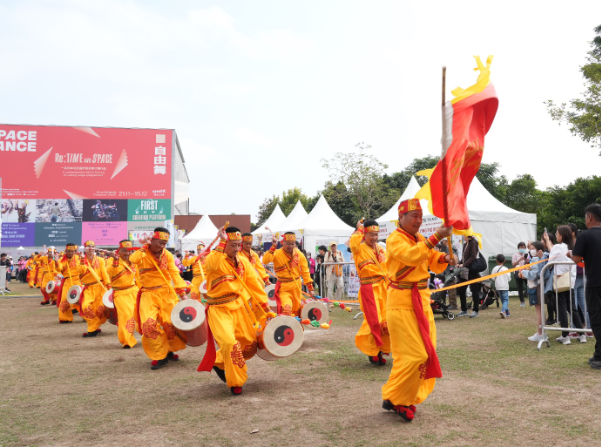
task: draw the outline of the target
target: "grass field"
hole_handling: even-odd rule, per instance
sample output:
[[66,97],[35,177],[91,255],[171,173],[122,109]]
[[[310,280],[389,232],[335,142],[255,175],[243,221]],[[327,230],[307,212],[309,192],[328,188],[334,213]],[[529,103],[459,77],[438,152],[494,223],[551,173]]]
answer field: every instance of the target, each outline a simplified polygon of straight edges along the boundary
[[600,445],[600,372],[590,369],[586,360],[592,355],[594,342],[564,346],[555,343],[539,352],[526,338],[534,333],[534,308],[518,308],[518,300],[511,299],[511,320],[501,320],[495,308],[481,312],[480,318],[449,321],[436,317],[439,338],[438,351],[444,375],[429,398],[418,409],[416,419],[408,425],[398,415],[382,410],[380,390],[390,371],[390,361],[384,368],[373,367],[354,345],[354,335],[362,320],[352,320],[352,314],[335,309],[331,330],[307,330],[303,348],[293,356],[277,362],[266,362],[256,357],[248,362],[250,376],[242,396],[234,397],[215,374],[195,372],[205,348],[188,348],[180,353],[183,361],[154,372],[140,345],[131,350],[120,350],[115,327],[105,323],[102,335],[93,339],[80,338],[86,326],[78,316],[72,325],[58,325],[56,307],[40,306],[38,298],[0,298],[0,446],[271,446],[501,446],[551,446]]

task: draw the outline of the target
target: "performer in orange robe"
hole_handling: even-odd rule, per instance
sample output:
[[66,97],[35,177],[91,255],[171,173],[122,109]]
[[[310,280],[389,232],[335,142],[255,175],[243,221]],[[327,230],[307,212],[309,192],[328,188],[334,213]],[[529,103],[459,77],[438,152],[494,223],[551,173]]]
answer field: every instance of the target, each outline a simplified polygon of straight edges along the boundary
[[78,305],[71,305],[66,299],[69,288],[76,284],[81,286],[79,266],[79,255],[77,255],[77,245],[72,243],[68,243],[64,254],[59,261],[58,269],[63,277],[62,283],[58,295],[57,305],[58,309],[59,321],[61,324],[73,322],[73,313],[77,311]]
[[180,297],[184,298],[186,293],[185,289],[187,285],[182,278],[171,253],[165,249],[170,235],[169,231],[161,226],[154,230],[151,240],[140,249],[130,255],[130,262],[137,266],[142,286],[138,295],[138,325],[142,332],[142,343],[145,353],[151,360],[151,369],[156,370],[168,365],[168,360],[176,361],[180,358],[174,353],[187,347],[177,333],[171,321],[171,313],[173,308],[177,303]]
[[57,270],[58,266],[55,258],[56,254],[54,247],[48,247],[46,255],[41,255],[38,261],[40,266],[41,276],[41,291],[44,298],[40,304],[43,305],[47,305],[56,302],[58,289],[50,295],[46,291],[46,287],[49,281],[56,281]]
[[34,259],[36,266],[34,282],[36,288],[41,288],[41,282],[42,278],[41,265],[40,259],[45,254],[41,253],[36,253],[36,255]]
[[35,254],[31,254],[26,264],[28,272],[27,273],[27,281],[30,288],[33,288],[35,285],[35,272],[36,270],[34,258]]
[[453,266],[458,260],[434,249],[438,242],[452,234],[452,227],[440,227],[435,234],[427,238],[418,233],[422,220],[422,210],[418,199],[410,199],[400,203],[398,208],[399,216],[399,227],[387,238],[386,265],[387,275],[390,281],[388,292],[386,314],[393,357],[393,364],[388,381],[382,388],[383,408],[396,411],[405,421],[412,421],[416,412],[416,405],[424,401],[434,388],[436,378],[442,375],[436,351],[436,328],[430,304],[430,291],[428,287],[429,269],[435,273],[443,272],[450,262]]
[[82,335],[84,337],[96,337],[101,331],[100,326],[106,322],[107,318],[105,314],[105,309],[102,303],[102,298],[104,294],[110,286],[110,281],[106,271],[104,259],[95,255],[95,245],[94,241],[86,241],[84,244],[85,256],[80,258],[80,278],[83,288],[82,296],[80,300],[81,306],[81,316],[87,321],[87,332]]
[[206,274],[204,265],[205,263],[205,258],[202,254],[205,247],[201,242],[197,247],[198,256],[187,256],[181,263],[186,267],[192,266],[192,270],[193,278],[191,284],[191,298],[201,302],[202,296],[200,286],[206,279]]
[[111,281],[111,286],[114,292],[113,299],[114,304],[117,311],[118,321],[118,338],[124,349],[132,348],[137,342],[133,334],[136,326],[135,319],[135,313],[136,301],[139,290],[137,283],[137,277],[136,266],[130,263],[129,259],[130,255],[130,251],[133,247],[132,242],[127,239],[120,241],[118,253],[111,257],[112,262],[107,269],[107,273]]
[[350,248],[352,252],[360,282],[359,298],[361,309],[364,315],[364,320],[355,338],[356,345],[360,351],[367,355],[371,363],[377,365],[385,365],[386,361],[381,355],[390,353],[390,345],[386,314],[387,279],[385,269],[385,250],[378,245],[379,229],[378,223],[373,220],[369,220],[364,223],[358,221],[357,230],[350,238]]
[[[215,370],[219,378],[226,383],[234,395],[242,394],[242,387],[248,378],[246,361],[253,357],[257,351],[257,335],[258,325],[265,325],[265,318],[277,316],[269,308],[267,296],[255,269],[240,252],[242,237],[240,231],[233,226],[226,229],[221,228],[219,234],[221,240],[217,248],[207,256],[205,264],[208,284],[207,301],[208,307],[206,313],[210,330],[210,335],[205,356],[197,371],[208,371]],[[255,313],[249,305],[249,299],[261,308],[264,317],[258,321]],[[219,347],[216,356],[213,338]]]
[[261,284],[267,286],[271,284],[268,274],[260,259],[256,252],[252,250],[253,236],[251,233],[244,233],[242,236],[241,255],[247,259],[255,269],[261,281]]
[[282,248],[276,249],[278,241],[275,235],[272,238],[272,246],[265,254],[263,258],[263,263],[268,264],[273,261],[274,269],[277,279],[276,288],[274,296],[278,304],[278,315],[299,316],[299,309],[302,301],[301,284],[301,276],[311,296],[314,296],[313,281],[310,276],[306,257],[296,248],[296,238],[293,232],[288,232],[283,235],[282,244]]

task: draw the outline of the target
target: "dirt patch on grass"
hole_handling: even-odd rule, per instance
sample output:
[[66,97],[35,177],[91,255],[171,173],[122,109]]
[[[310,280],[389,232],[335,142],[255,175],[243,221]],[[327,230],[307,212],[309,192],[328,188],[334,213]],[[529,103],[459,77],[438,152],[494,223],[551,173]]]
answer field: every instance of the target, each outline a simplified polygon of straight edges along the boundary
[[331,330],[307,330],[304,345],[293,357],[270,363],[255,357],[248,362],[250,376],[242,396],[234,397],[216,375],[195,372],[205,347],[187,349],[181,353],[182,360],[154,373],[140,345],[131,350],[121,350],[114,325],[104,324],[101,336],[89,340],[80,337],[87,327],[78,316],[73,324],[59,326],[56,308],[41,306],[36,298],[0,299],[1,324],[0,329],[0,446],[131,446],[135,445],[200,446],[402,446],[574,445],[600,443],[600,373],[589,368],[586,361],[593,351],[593,340],[585,344],[557,345],[537,351],[535,344],[525,340],[534,330],[534,309],[518,307],[518,300],[511,302],[512,319],[502,321],[495,309],[483,311],[478,319],[437,320],[438,347],[444,375],[427,401],[419,407],[415,421],[408,425],[393,413],[382,410],[380,389],[388,377],[391,362],[381,368],[372,366],[354,346],[354,335],[362,321],[336,309],[332,314],[334,322]]

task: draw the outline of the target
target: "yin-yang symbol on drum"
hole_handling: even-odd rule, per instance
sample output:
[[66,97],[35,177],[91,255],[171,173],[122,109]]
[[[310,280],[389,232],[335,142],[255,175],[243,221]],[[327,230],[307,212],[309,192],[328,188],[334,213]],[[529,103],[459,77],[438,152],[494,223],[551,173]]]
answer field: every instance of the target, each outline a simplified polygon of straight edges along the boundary
[[295,336],[294,331],[288,326],[284,325],[277,328],[274,333],[274,339],[276,343],[282,346],[287,346],[291,344],[294,340]]
[[180,312],[180,317],[182,321],[187,323],[191,322],[196,318],[197,314],[196,310],[191,306],[190,306],[183,308]]
[[309,310],[308,315],[309,320],[314,321],[319,321],[322,317],[322,313],[320,309],[316,308],[313,308]]
[[273,298],[275,293],[275,289],[270,290],[267,294],[268,298]]
[[73,299],[77,297],[77,292],[76,290],[72,290],[70,293],[70,297]]

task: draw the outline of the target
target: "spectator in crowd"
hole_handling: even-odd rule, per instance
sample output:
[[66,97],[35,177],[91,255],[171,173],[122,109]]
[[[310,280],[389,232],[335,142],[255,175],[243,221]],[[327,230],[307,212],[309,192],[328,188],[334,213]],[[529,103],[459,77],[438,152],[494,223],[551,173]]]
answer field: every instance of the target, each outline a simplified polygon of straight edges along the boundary
[[20,256],[19,260],[17,263],[18,268],[17,273],[17,279],[22,283],[26,282],[27,266],[26,267],[27,259],[25,256]]
[[[584,328],[591,328],[590,323],[585,304],[585,290],[583,262],[576,265],[576,275],[573,294],[577,309],[579,313],[581,320],[585,324]],[[579,233],[577,225],[573,223],[568,224],[572,232],[574,241],[576,241]],[[568,334],[572,338],[577,338],[580,334],[573,332]],[[571,327],[575,327],[573,320]],[[593,334],[588,333],[590,337]]]
[[6,253],[1,253],[0,256],[0,266],[5,266],[6,268],[6,281],[5,290],[6,292],[10,292],[10,288],[9,290],[8,285],[10,283],[11,275],[12,262]]
[[[343,265],[326,265],[326,274],[328,297],[337,301],[343,300],[344,279],[343,281]],[[330,247],[330,251],[327,252],[324,258],[324,263],[343,263],[344,259],[343,255],[337,248],[336,242],[331,242]]]
[[[566,254],[573,248],[574,243],[570,227],[563,225],[557,228],[556,235],[557,244],[553,246],[546,233],[544,236],[550,254],[549,257],[553,262],[566,261],[570,261]],[[570,312],[572,307],[574,323],[576,327],[582,327],[582,322],[576,309],[575,304],[570,297],[570,290],[562,292],[558,292],[558,303],[557,314],[558,320],[563,328],[569,328],[568,312]],[[571,275],[571,265],[554,265],[554,275],[557,281],[562,275],[567,273]],[[566,345],[571,344],[568,331],[563,331],[561,336],[556,339],[559,343]],[[587,341],[585,333],[578,337],[580,342],[584,343]]]
[[[498,294],[502,302],[502,308],[500,312],[501,319],[505,319],[511,316],[508,308],[509,296],[509,283],[511,279],[511,274],[509,273],[507,274],[503,274],[495,278],[495,287]],[[505,256],[502,254],[498,254],[496,257],[497,266],[492,269],[491,273],[494,274],[503,272],[508,270],[508,268],[504,266],[505,260]]]
[[601,240],[600,236],[601,226],[601,208],[599,204],[592,204],[587,207],[585,211],[585,222],[587,229],[579,234],[577,241],[573,250],[569,254],[574,262],[577,263],[584,261],[584,267],[586,279],[585,293],[587,309],[591,325],[596,342],[595,346],[594,355],[589,360],[590,366],[594,369],[601,369],[600,345],[601,305],[601,282],[600,278],[601,270]]
[[[512,260],[512,266],[515,267],[521,266],[525,264],[528,258],[527,248],[525,242],[518,242],[518,252],[513,255]],[[524,297],[526,289],[526,280],[520,277],[518,271],[514,273],[518,291],[519,295],[520,305],[521,307],[525,307]]]
[[[550,326],[556,324],[557,320],[555,297],[555,293],[553,289],[553,272],[549,269],[544,270],[544,284],[540,284],[540,286],[544,287],[544,293],[548,316],[545,325]],[[544,235],[542,234],[540,241],[543,247],[543,255],[540,259],[549,259],[549,250],[545,241]],[[555,242],[555,238],[553,234],[548,232],[547,235],[548,239],[554,244]],[[543,266],[548,263],[542,263],[541,270]]]
[[[548,338],[543,333],[543,329],[541,311],[541,293],[540,274],[543,267],[543,263],[531,266],[528,266],[524,269],[519,271],[519,276],[522,278],[527,280],[527,289],[530,305],[535,307],[537,323],[537,332],[532,336],[528,337],[528,341],[540,341]],[[540,241],[529,242],[529,248],[530,262],[526,264],[535,263],[544,257],[543,245]]]
[[315,259],[312,258],[311,253],[307,252],[306,255],[306,256],[308,260],[308,264],[310,272],[310,275],[312,279],[314,282],[315,283],[315,269],[316,263]]
[[324,263],[324,257],[327,250],[326,246],[322,245],[318,247],[318,253],[316,257],[316,262],[315,275],[314,286],[318,286],[320,295],[324,296],[324,292],[321,287],[322,264]]
[[[479,253],[477,240],[472,236],[467,236],[462,255],[463,262],[457,267],[462,268],[460,282],[465,282],[480,277],[479,272],[470,271],[470,267],[477,258]],[[479,316],[479,291],[480,287],[479,283],[471,283],[470,287],[472,295],[473,311],[469,318],[474,318]],[[460,296],[461,306],[461,312],[457,315],[458,317],[469,316],[466,299],[466,293],[468,285],[458,287],[458,292]]]

